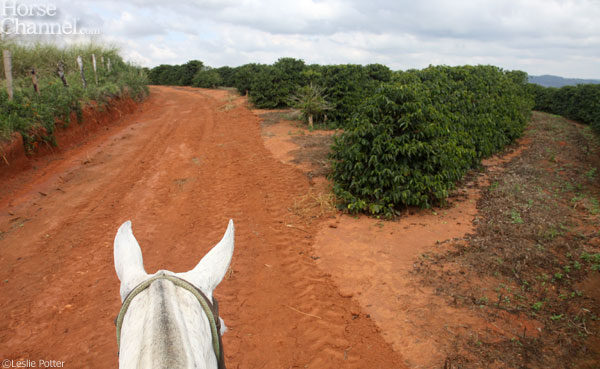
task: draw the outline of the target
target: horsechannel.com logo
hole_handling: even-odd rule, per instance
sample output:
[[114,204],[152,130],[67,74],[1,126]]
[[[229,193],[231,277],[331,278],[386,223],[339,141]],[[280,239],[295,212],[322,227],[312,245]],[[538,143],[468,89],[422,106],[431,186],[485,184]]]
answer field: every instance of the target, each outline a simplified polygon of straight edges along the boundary
[[88,29],[80,26],[80,20],[75,18],[67,19],[62,19],[59,9],[54,3],[38,4],[25,4],[14,1],[2,1],[0,9],[0,35],[91,35],[100,34],[100,31],[96,29]]
[[45,360],[41,359],[37,361],[33,360],[25,359],[14,360],[6,359],[2,361],[2,368],[64,368],[64,361],[52,360]]

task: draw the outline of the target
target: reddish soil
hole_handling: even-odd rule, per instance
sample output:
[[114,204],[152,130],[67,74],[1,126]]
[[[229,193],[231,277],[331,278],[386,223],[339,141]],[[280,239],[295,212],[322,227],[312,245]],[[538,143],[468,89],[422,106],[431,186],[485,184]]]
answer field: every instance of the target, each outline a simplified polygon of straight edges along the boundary
[[291,210],[295,200],[309,192],[311,180],[298,169],[276,159],[263,145],[258,117],[245,107],[243,99],[232,100],[227,92],[184,88],[152,87],[151,96],[138,111],[115,122],[80,144],[33,161],[31,168],[0,182],[0,359],[60,360],[66,368],[95,368],[118,367],[114,319],[120,307],[119,283],[113,267],[112,242],[118,226],[130,218],[145,258],[146,270],[151,273],[161,268],[180,272],[192,268],[222,235],[229,217],[236,222],[236,247],[231,273],[216,290],[222,315],[230,331],[223,337],[228,368],[404,368],[404,361],[380,333],[380,329],[347,292],[340,293],[329,273],[318,267],[311,252],[320,222],[306,222]]
[[[411,368],[442,368],[446,359],[455,351],[454,342],[458,334],[486,334],[491,331],[498,336],[512,337],[526,328],[529,335],[538,336],[541,324],[525,317],[511,324],[502,324],[490,321],[487,317],[471,311],[467,312],[449,305],[445,298],[436,294],[432,289],[422,286],[421,276],[413,274],[413,265],[421,255],[429,251],[443,249],[451,245],[446,241],[461,239],[475,230],[474,222],[478,213],[477,206],[481,187],[487,185],[487,175],[482,173],[462,185],[448,207],[429,210],[411,209],[396,221],[384,221],[365,216],[354,216],[335,214],[329,221],[321,223],[313,248],[316,262],[324,272],[330,273],[341,294],[359,302],[362,308],[380,327],[383,336],[405,360],[405,364]],[[299,147],[295,142],[296,137],[309,136],[315,138],[332,132],[309,131],[292,122],[283,120],[279,123],[264,127],[265,145],[281,162],[296,163],[295,154]],[[518,156],[529,143],[531,138],[523,138],[515,150],[483,161],[487,174],[502,170],[501,165]],[[325,191],[328,182],[315,178],[315,191]],[[315,167],[305,163],[300,163],[296,166],[307,173]]]
[[[486,182],[486,175],[481,175],[463,186],[460,198],[452,200],[449,208],[437,208],[430,210],[412,209],[404,216],[395,221],[383,221],[368,217],[341,215],[319,230],[314,246],[315,254],[319,256],[318,265],[324,270],[328,270],[344,295],[353,296],[382,329],[384,338],[402,355],[410,368],[442,368],[446,359],[454,350],[455,337],[459,334],[476,334],[490,330],[499,335],[512,337],[525,328],[532,334],[537,334],[541,324],[526,318],[512,325],[499,326],[476,312],[457,309],[433,289],[422,286],[421,277],[413,273],[415,263],[426,252],[448,248],[450,240],[460,240],[475,229],[474,222],[478,213],[476,203],[480,195],[478,187]],[[487,161],[490,170],[494,170],[497,163],[503,160]],[[474,285],[481,282],[486,287],[485,281],[471,281]]]

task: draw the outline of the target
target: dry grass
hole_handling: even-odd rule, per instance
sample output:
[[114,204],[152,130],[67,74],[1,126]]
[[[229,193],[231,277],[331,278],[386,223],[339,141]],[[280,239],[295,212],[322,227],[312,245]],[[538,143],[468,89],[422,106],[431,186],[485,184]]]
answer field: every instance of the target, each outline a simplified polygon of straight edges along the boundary
[[291,109],[286,109],[288,110],[276,111],[268,112],[260,115],[261,120],[261,124],[262,128],[274,125],[278,123],[283,120],[293,121],[297,121],[300,119],[300,115],[298,111]]
[[229,280],[234,277],[233,261],[229,266],[226,273],[224,278],[227,280]]
[[330,173],[331,169],[328,157],[331,145],[333,142],[333,136],[329,135],[297,135],[291,137],[292,142],[299,146],[299,149],[292,151],[291,153],[295,158],[291,161],[297,164],[307,164],[311,169],[309,175],[313,177],[326,176]]
[[232,110],[233,109],[237,107],[236,100],[237,100],[239,96],[236,96],[236,94],[229,92],[223,100],[225,103],[221,109],[221,110],[226,111]]
[[298,217],[307,225],[318,219],[329,217],[334,217],[337,213],[335,196],[331,193],[318,192],[311,188],[308,194],[299,197],[294,200],[294,205],[289,209],[291,213]]

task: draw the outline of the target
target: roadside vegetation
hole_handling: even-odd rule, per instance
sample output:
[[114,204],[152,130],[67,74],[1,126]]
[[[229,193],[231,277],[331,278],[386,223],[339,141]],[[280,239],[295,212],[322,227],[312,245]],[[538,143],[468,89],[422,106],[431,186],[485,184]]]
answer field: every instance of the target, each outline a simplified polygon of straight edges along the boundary
[[[525,150],[506,165],[504,170],[488,174],[489,183],[477,205],[476,231],[463,239],[450,241],[436,252],[424,254],[415,265],[415,270],[425,284],[447,299],[449,305],[485,316],[492,329],[457,336],[455,352],[448,357],[452,368],[597,368],[600,361],[600,341],[598,337],[600,326],[600,181],[598,175],[600,168],[600,147],[598,138],[589,127],[569,121],[556,115],[535,112],[525,135]],[[513,326],[513,332],[500,332],[494,327]],[[539,324],[526,324],[533,321]]]
[[[12,64],[14,91],[14,99],[9,101],[7,92],[3,85],[0,91],[0,140],[8,140],[15,131],[22,135],[26,151],[29,152],[39,143],[55,144],[54,132],[57,124],[67,126],[74,119],[80,119],[83,107],[87,104],[93,102],[101,109],[114,98],[129,97],[139,101],[148,94],[147,79],[144,71],[140,68],[124,62],[116,48],[95,44],[71,46],[63,48],[48,44],[26,44],[8,41],[0,41],[0,50],[10,50],[12,57]],[[77,60],[78,55],[82,57],[87,87],[83,87]],[[39,94],[33,89],[31,69],[35,69],[39,90]],[[92,64],[92,53],[97,59],[98,84],[96,84]],[[58,73],[58,65],[62,65],[67,86],[65,86]]]

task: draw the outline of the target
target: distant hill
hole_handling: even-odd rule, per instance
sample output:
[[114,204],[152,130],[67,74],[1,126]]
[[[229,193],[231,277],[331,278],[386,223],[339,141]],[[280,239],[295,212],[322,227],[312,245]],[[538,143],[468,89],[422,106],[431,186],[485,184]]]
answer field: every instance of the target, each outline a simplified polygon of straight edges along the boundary
[[581,79],[565,78],[557,76],[549,75],[543,75],[541,76],[529,76],[529,82],[533,83],[547,87],[561,87],[569,85],[586,84],[600,84],[600,80],[588,79]]

